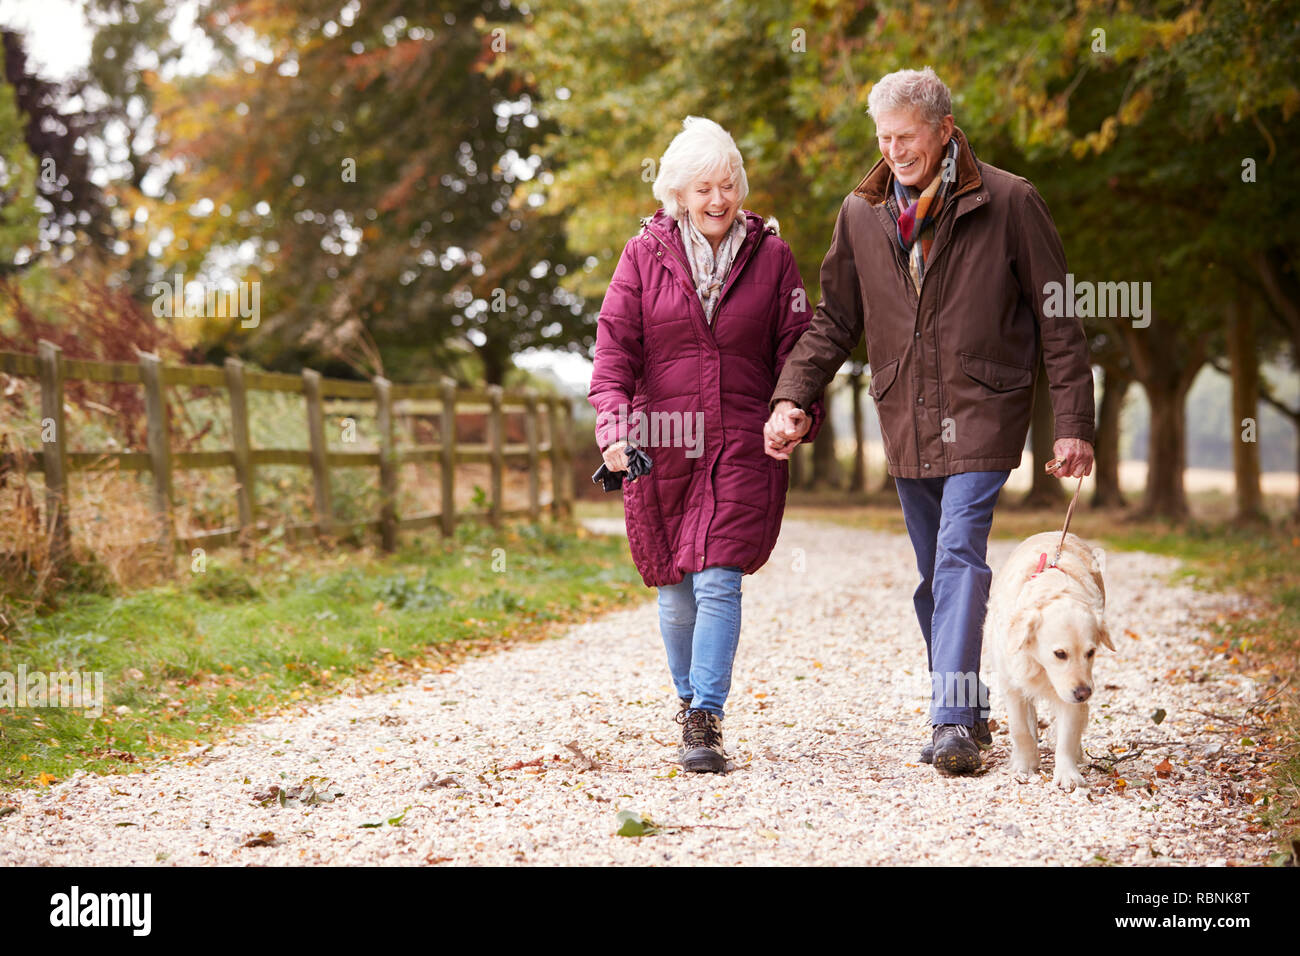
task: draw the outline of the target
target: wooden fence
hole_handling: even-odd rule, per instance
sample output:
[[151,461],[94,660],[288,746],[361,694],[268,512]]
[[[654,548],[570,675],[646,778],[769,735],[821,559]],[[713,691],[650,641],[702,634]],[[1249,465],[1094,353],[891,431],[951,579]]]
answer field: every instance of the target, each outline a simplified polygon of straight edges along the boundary
[[[328,379],[307,368],[299,375],[245,370],[239,359],[227,358],[224,367],[164,365],[155,354],[141,353],[138,363],[67,360],[58,345],[41,339],[36,355],[0,351],[0,372],[39,380],[43,439],[40,451],[20,448],[0,456],[0,473],[10,470],[42,471],[46,486],[46,529],[51,535],[55,561],[68,555],[70,536],[67,501],[69,473],[114,464],[123,471],[150,471],[153,478],[153,508],[159,523],[158,543],[169,551],[228,544],[251,532],[271,529],[259,520],[253,480],[260,465],[310,466],[313,478],[315,522],[285,525],[285,536],[291,540],[358,529],[378,529],[385,550],[395,549],[398,530],[436,526],[449,535],[455,527],[454,482],[457,463],[486,462],[490,465],[489,509],[482,515],[494,524],[511,517],[541,518],[540,456],[550,456],[552,485],[550,507],[554,518],[568,516],[573,505],[572,472],[567,437],[572,408],[566,399],[525,391],[507,392],[498,386],[459,390],[449,377],[436,384],[394,384],[379,376],[367,382]],[[147,415],[147,451],[69,451],[64,420],[64,383],[69,380],[143,385]],[[164,388],[175,385],[219,387],[228,391],[233,449],[172,453]],[[173,527],[172,474],[177,470],[209,470],[224,467],[235,469],[238,525],[179,537]],[[246,394],[252,390],[291,392],[305,396],[310,450],[251,447]],[[331,451],[326,447],[325,399],[365,400],[376,403],[379,438],[378,452]],[[377,518],[350,522],[337,522],[332,515],[329,470],[350,467],[377,467],[381,502]],[[440,463],[441,510],[398,517],[396,506],[400,465],[423,462]],[[394,438],[395,403],[418,403],[441,414],[440,444],[396,450]],[[529,480],[529,507],[510,510],[503,508],[505,462],[527,461]],[[459,412],[487,412],[487,443],[457,444],[456,417]],[[524,412],[526,442],[505,444],[504,413]],[[539,434],[545,417],[546,440]]]

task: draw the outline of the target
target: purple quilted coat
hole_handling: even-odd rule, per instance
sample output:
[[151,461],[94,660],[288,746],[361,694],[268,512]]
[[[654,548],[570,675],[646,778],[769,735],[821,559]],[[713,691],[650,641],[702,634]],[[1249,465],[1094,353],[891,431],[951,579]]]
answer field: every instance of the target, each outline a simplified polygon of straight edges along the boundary
[[[645,449],[654,464],[649,475],[623,485],[626,524],[631,554],[647,587],[679,583],[685,573],[716,566],[735,566],[751,574],[768,560],[780,529],[788,479],[788,463],[764,454],[762,433],[772,393],[786,358],[812,317],[799,271],[788,245],[755,213],[743,211],[748,231],[728,275],[710,327],[696,292],[676,223],[661,209],[625,246],[600,310],[589,400],[597,412],[596,440],[601,449],[623,438]],[[803,441],[813,440],[824,416],[820,399],[808,409],[813,424]]]

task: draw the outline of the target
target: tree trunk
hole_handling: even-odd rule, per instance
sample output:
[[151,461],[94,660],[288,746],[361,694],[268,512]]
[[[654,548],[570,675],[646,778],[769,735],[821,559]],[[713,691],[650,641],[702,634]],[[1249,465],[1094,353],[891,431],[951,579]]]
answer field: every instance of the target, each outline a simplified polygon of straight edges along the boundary
[[1232,374],[1232,420],[1230,424],[1237,505],[1236,520],[1239,524],[1265,520],[1260,482],[1260,462],[1257,431],[1258,427],[1259,375],[1253,312],[1233,300],[1227,307],[1228,348]]
[[825,415],[816,441],[812,443],[811,481],[809,487],[814,490],[842,487],[841,470],[836,456],[835,437],[831,412],[833,383],[825,389]]
[[1057,508],[1064,504],[1066,496],[1059,479],[1044,472],[1044,465],[1054,459],[1054,417],[1050,399],[1050,391],[1044,363],[1040,356],[1037,372],[1030,430],[1031,456],[1031,489],[1020,502],[1021,506],[1031,508]]
[[1143,501],[1133,518],[1160,517],[1181,520],[1189,515],[1184,485],[1186,450],[1185,419],[1185,399],[1193,381],[1205,361],[1211,332],[1179,333],[1174,323],[1162,324],[1154,335],[1151,328],[1135,329],[1122,321],[1117,328],[1125,343],[1138,381],[1142,384],[1148,399],[1151,413],[1147,460],[1148,470]]
[[863,367],[860,363],[854,363],[850,376],[851,388],[855,447],[853,469],[849,491],[862,494],[866,489],[865,428],[862,398],[862,389]]
[[1163,517],[1181,521],[1189,516],[1183,477],[1186,464],[1185,399],[1187,389],[1165,380],[1156,383],[1147,383],[1145,387],[1150,407],[1150,430],[1147,459],[1148,470],[1145,493],[1140,513],[1144,517]]
[[1103,388],[1097,423],[1094,467],[1095,489],[1091,502],[1093,507],[1104,508],[1123,507],[1127,504],[1123,496],[1119,481],[1120,435],[1120,421],[1123,404],[1133,380],[1131,376],[1116,368],[1111,367],[1104,370]]
[[505,373],[511,364],[508,354],[501,354],[491,347],[490,342],[488,347],[479,347],[478,354],[483,366],[485,385],[502,385]]
[[[1259,253],[1249,257],[1261,281],[1259,287],[1271,308],[1271,315],[1285,331],[1291,342],[1293,361],[1300,369],[1300,288],[1297,288],[1296,270],[1289,257],[1289,250],[1277,249]],[[1297,475],[1300,476],[1300,419],[1294,419],[1297,431]],[[1297,494],[1294,516],[1300,522],[1300,493]]]

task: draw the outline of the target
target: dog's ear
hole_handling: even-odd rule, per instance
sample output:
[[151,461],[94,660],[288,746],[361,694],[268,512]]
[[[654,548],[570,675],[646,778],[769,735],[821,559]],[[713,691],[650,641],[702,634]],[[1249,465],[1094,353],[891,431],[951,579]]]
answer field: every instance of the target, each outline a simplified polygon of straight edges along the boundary
[[1116,649],[1109,634],[1108,628],[1100,611],[1094,611],[1095,618],[1097,623],[1099,642],[1113,652],[1117,650]]
[[1008,626],[1008,646],[1013,653],[1023,651],[1030,643],[1036,639],[1038,629],[1042,621],[1041,613],[1037,607],[1020,607],[1014,612]]
[[1105,588],[1104,575],[1106,567],[1106,555],[1104,550],[1100,548],[1093,548],[1090,569],[1093,580],[1099,590],[1103,600],[1105,599]]

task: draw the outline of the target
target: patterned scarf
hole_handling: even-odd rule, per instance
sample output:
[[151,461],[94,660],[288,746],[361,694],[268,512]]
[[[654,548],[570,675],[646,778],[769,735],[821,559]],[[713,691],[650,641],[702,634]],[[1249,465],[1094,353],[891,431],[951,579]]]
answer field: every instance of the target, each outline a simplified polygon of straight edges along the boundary
[[718,301],[722,288],[735,256],[747,234],[746,219],[743,213],[738,210],[730,228],[719,244],[716,257],[709,242],[691,220],[689,212],[684,213],[678,221],[679,229],[692,271],[695,285],[708,321],[711,326],[713,311]]
[[896,223],[898,244],[909,257],[909,270],[915,287],[919,295],[930,249],[935,237],[935,222],[954,185],[953,180],[945,180],[943,174],[945,167],[955,171],[959,143],[954,135],[947,144],[947,161],[941,162],[939,170],[926,188],[917,195],[918,189],[902,185],[896,176],[892,177],[894,202],[887,205]]

